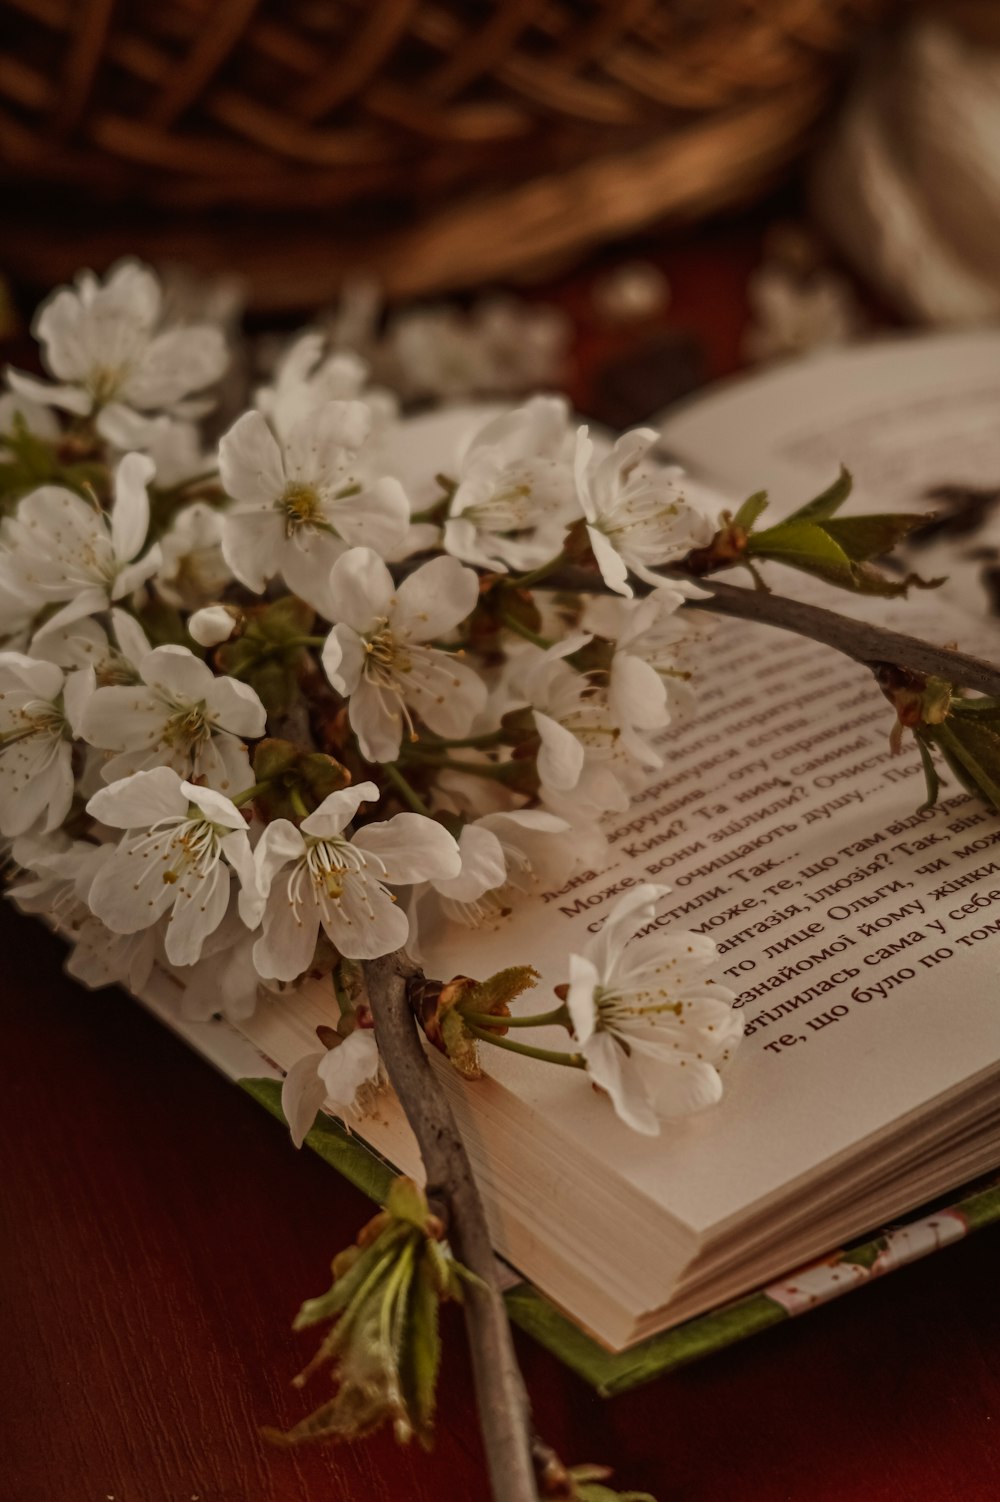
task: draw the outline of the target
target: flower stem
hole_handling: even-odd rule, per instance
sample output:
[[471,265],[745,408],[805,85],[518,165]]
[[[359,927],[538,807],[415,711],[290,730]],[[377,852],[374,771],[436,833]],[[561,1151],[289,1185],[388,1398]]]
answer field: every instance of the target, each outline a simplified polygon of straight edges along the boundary
[[405,757],[413,759],[413,764],[432,770],[450,769],[502,783],[506,781],[508,776],[508,769],[513,768],[515,773],[519,771],[519,764],[512,762],[490,763],[477,763],[454,758],[447,755],[436,755],[428,749],[427,753],[404,752]]
[[383,763],[383,770],[387,778],[392,784],[401,797],[413,811],[427,818],[433,818],[430,809],[424,800],[410,784],[396,764],[392,763]]
[[516,1017],[512,1016],[500,1017],[494,1014],[481,1014],[469,1011],[462,1011],[463,1020],[470,1026],[491,1029],[500,1024],[508,1028],[521,1028],[559,1025],[570,1028],[569,1012],[564,1004],[552,1010],[536,1014]]
[[293,811],[300,820],[304,819],[309,816],[309,811],[302,796],[300,789],[293,784],[289,790],[289,798]]
[[568,562],[565,552],[560,552],[558,555],[531,571],[507,581],[511,587],[520,588],[528,588],[544,579]]
[[426,751],[447,751],[451,749],[468,748],[490,748],[503,744],[503,733],[500,729],[492,732],[462,738],[451,739],[441,738],[427,738],[425,745]]
[[523,623],[506,611],[500,610],[500,619],[507,628],[533,644],[543,649],[547,649],[552,646],[552,642]]
[[546,1062],[579,1069],[585,1069],[585,1062],[582,1055],[538,1048],[496,1034],[471,1024],[467,1016],[463,1018],[469,1031],[475,1038],[498,1047]]
[[255,783],[250,787],[233,796],[230,801],[238,808],[252,801],[261,794],[268,790],[271,785],[271,779],[266,779]]
[[533,1427],[528,1400],[518,1368],[504,1305],[496,1280],[496,1263],[481,1202],[459,1129],[438,1079],[419,1040],[416,1021],[407,999],[406,980],[414,971],[398,953],[362,963],[377,1039],[389,1076],[417,1138],[431,1190],[431,1208],[442,1217],[456,1258],[477,1276],[465,1292],[464,1307],[471,1351],[473,1373],[494,1502],[531,1502],[539,1496],[531,1445]]

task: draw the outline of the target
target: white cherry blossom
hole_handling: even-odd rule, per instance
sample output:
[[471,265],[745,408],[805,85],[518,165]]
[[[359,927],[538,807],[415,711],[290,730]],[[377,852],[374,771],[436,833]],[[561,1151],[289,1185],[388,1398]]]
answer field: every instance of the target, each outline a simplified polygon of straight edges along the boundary
[[188,620],[188,630],[191,637],[201,646],[209,648],[230,639],[236,627],[241,612],[219,604],[204,607],[194,612]]
[[[83,897],[94,875],[93,856],[99,848],[87,841],[72,841],[60,828],[47,833],[26,833],[11,841],[10,860],[18,875],[5,894],[24,912],[45,914],[60,932],[71,931],[89,912]],[[77,883],[81,869],[86,872],[84,891],[78,892]]]
[[72,743],[79,730],[80,719],[90,682],[87,673],[64,674],[57,665],[13,652],[0,652],[0,834],[11,836],[23,834],[40,821],[44,832],[57,830],[70,810],[74,791]]
[[543,810],[528,809],[487,814],[462,827],[458,841],[463,864],[459,875],[429,883],[444,917],[472,928],[498,923],[522,899],[540,893],[547,885],[564,881],[578,861],[570,823]]
[[199,501],[180,508],[160,542],[162,561],[156,577],[157,590],[169,602],[182,609],[194,610],[217,599],[233,578],[222,554],[223,517],[219,511],[204,502]]
[[630,786],[638,772],[622,739],[621,727],[611,709],[606,688],[593,675],[580,673],[564,659],[589,643],[591,637],[581,634],[566,638],[551,649],[531,656],[523,675],[524,694],[532,708],[534,724],[540,738],[536,764],[543,794],[550,792],[557,796],[571,794],[579,810],[623,811],[628,807]]
[[682,1116],[718,1102],[724,1090],[720,1072],[742,1038],[742,1024],[732,1005],[734,994],[705,976],[716,957],[716,945],[705,936],[683,933],[643,938],[632,937],[655,918],[657,902],[669,889],[647,883],[628,891],[610,912],[602,928],[579,955],[570,955],[567,1003],[576,1039],[592,1079],[608,1093],[619,1117],[636,1131],[653,1136],[660,1131],[660,1119]]
[[371,550],[358,548],[341,556],[330,576],[331,619],[336,622],[322,651],[323,666],[335,689],[349,699],[349,718],[364,756],[379,763],[397,759],[404,732],[416,740],[415,716],[435,734],[449,738],[463,738],[487,700],[487,688],[481,676],[455,655],[428,644],[448,634],[471,614],[478,596],[478,576],[451,557],[439,557],[416,569],[397,588],[384,562]]
[[261,412],[246,412],[221,440],[219,457],[222,483],[236,504],[225,516],[222,548],[231,573],[253,591],[262,593],[268,579],[280,573],[291,590],[323,612],[327,606],[329,569],[347,548],[364,544],[387,556],[404,544],[409,520],[409,504],[399,480],[389,477],[369,481],[366,463],[359,456],[371,429],[370,411],[363,403],[330,401],[303,417],[280,444]]
[[24,497],[0,534],[0,589],[6,588],[39,607],[65,601],[37,633],[39,637],[108,608],[111,602],[128,597],[158,569],[161,553],[155,544],[139,559],[149,528],[149,504],[146,486],[153,474],[153,464],[145,455],[127,454],[120,462],[115,473],[115,498],[109,516],[74,492],[59,486],[43,486]]
[[51,632],[39,632],[31,642],[30,656],[52,662],[65,669],[92,669],[94,684],[100,686],[137,684],[140,680],[138,664],[152,650],[140,623],[120,607],[110,609],[111,635],[92,617],[80,619]]
[[254,689],[237,680],[216,674],[184,647],[167,645],[147,653],[138,664],[138,684],[97,688],[85,709],[81,727],[84,738],[96,748],[118,753],[106,765],[103,776],[108,782],[158,766],[172,767],[180,776],[202,778],[222,792],[239,792],[251,785],[253,779],[244,739],[257,739],[265,733],[266,713]]
[[272,384],[259,388],[254,395],[255,405],[268,419],[277,433],[283,438],[289,435],[300,421],[328,402],[362,400],[370,408],[375,432],[379,432],[396,415],[397,403],[389,391],[368,387],[369,367],[357,354],[345,349],[327,350],[327,341],[321,332],[310,329],[296,338],[276,364]]
[[66,963],[67,974],[89,989],[99,989],[112,985],[122,985],[135,995],[142,995],[157,962],[162,960],[160,924],[132,934],[112,934],[105,924],[91,914],[86,917],[75,931],[73,947]]
[[524,406],[494,418],[473,439],[461,463],[443,534],[444,549],[464,561],[504,572],[511,567],[519,571],[535,568],[559,553],[562,533],[573,509],[574,479],[567,404],[559,398],[536,397]]
[[253,948],[257,935],[249,930],[240,915],[240,905],[254,922],[260,906],[256,897],[248,904],[246,894],[233,883],[230,893],[229,907],[219,927],[205,939],[200,958],[192,965],[172,967],[172,973],[181,988],[178,1004],[179,1015],[187,1021],[207,1021],[220,1015],[235,1023],[248,1019],[255,1011],[264,983],[257,973],[253,960]]
[[694,702],[690,686],[692,645],[710,629],[708,621],[691,611],[682,611],[686,596],[670,588],[660,588],[638,602],[613,596],[589,601],[582,617],[586,626],[615,645],[608,673],[608,703],[613,719],[620,728],[624,749],[643,766],[661,766],[664,759],[649,739],[649,733],[661,729],[690,712]]
[[114,425],[122,408],[137,412],[172,412],[180,416],[193,408],[186,398],[219,380],[229,360],[221,331],[205,324],[161,329],[161,289],[154,272],[132,260],[116,264],[103,283],[89,271],[80,272],[75,287],[61,287],[39,308],[32,328],[41,345],[43,361],[56,382],[52,385],[12,370],[7,376],[15,393],[84,417],[96,412],[99,429],[108,424],[112,442]]
[[634,592],[628,581],[628,572],[657,587],[665,582],[656,571],[711,540],[712,526],[703,514],[688,503],[678,484],[677,473],[652,462],[649,452],[660,436],[652,429],[637,429],[621,436],[608,454],[594,459],[594,447],[585,427],[577,435],[575,466],[578,495],[586,520],[589,539],[602,576],[612,590],[630,598]]
[[48,443],[56,443],[60,436],[59,423],[49,408],[27,397],[8,391],[0,394],[0,456],[6,457],[9,451],[3,439],[15,437],[18,425],[22,423],[29,434]]
[[375,802],[379,795],[375,784],[365,783],[332,794],[297,827],[282,818],[267,825],[255,851],[263,913],[263,932],[255,947],[255,962],[261,976],[292,981],[306,970],[313,960],[320,927],[345,959],[373,958],[403,946],[410,928],[405,913],[387,888],[457,875],[462,862],[456,843],[440,824],[419,814],[403,813],[381,823],[366,825],[351,836],[344,832],[361,804]]
[[215,459],[204,452],[197,423],[161,414],[150,418],[119,406],[103,413],[100,422],[102,434],[118,452],[141,451],[153,461],[160,489],[172,489],[186,485],[198,478],[209,478],[215,469]]
[[330,1050],[311,1052],[298,1059],[288,1071],[282,1085],[281,1104],[295,1147],[301,1147],[320,1110],[325,1108],[332,1114],[345,1118],[359,1113],[360,1101],[380,1084],[383,1076],[380,1056],[374,1032],[369,1029],[357,1028]]
[[66,968],[70,975],[91,990],[120,983],[139,993],[147,983],[159,950],[159,929],[152,928],[133,935],[114,935],[90,911],[86,899],[99,868],[113,856],[113,846],[68,839],[59,832],[48,836],[26,835],[14,841],[11,858],[21,874],[7,893],[24,912],[43,914],[71,946]]
[[231,801],[219,793],[182,780],[172,768],[160,767],[127,777],[97,792],[88,802],[87,812],[105,825],[127,831],[111,858],[102,864],[87,895],[91,911],[114,933],[129,934],[145,929],[169,914],[163,942],[167,959],[175,965],[192,965],[199,959],[205,939],[218,928],[227,914],[233,872],[252,899],[256,897],[256,874],[244,817]]

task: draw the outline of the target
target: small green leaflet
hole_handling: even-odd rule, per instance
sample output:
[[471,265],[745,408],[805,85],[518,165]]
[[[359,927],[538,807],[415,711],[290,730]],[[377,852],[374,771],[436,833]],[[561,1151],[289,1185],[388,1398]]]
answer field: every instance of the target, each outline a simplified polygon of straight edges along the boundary
[[[908,513],[839,518],[835,515],[852,491],[852,476],[842,467],[839,477],[830,487],[780,523],[747,537],[746,556],[781,562],[853,592],[889,597],[906,594],[910,586],[934,587],[943,580],[925,581],[912,573],[899,580],[882,574],[869,561],[890,552],[902,539],[928,519],[924,515]],[[757,495],[745,502],[740,512],[754,518],[764,509]]]

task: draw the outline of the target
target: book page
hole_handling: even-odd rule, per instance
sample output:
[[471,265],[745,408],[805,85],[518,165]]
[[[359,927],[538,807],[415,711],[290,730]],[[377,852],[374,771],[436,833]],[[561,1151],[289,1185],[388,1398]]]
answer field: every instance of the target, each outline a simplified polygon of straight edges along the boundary
[[982,329],[957,333],[899,336],[808,356],[733,379],[668,411],[662,420],[663,448],[696,473],[701,471],[737,498],[766,487],[778,515],[792,509],[834,478],[841,462],[854,473],[856,498],[867,509],[932,509],[926,491],[941,483],[993,488],[1000,484],[1000,331]]
[[[1000,553],[1000,331],[983,329],[958,333],[900,336],[805,357],[726,382],[667,413],[663,422],[663,446],[695,475],[704,474],[740,498],[760,488],[768,489],[775,521],[831,482],[842,462],[852,471],[856,487],[845,511],[891,510],[946,515],[967,496],[969,521],[945,537],[918,537],[901,551],[901,559],[925,578],[947,577],[941,594],[962,609],[982,615],[990,609],[996,593],[983,543]],[[932,493],[940,486],[951,492],[951,502]]]
[[[486,1048],[489,1074],[542,1114],[553,1144],[627,1181],[700,1235],[780,1201],[787,1191],[937,1100],[939,1105],[1000,1062],[1000,999],[995,985],[1000,938],[1000,820],[949,783],[937,808],[920,813],[924,785],[916,749],[892,756],[887,740],[893,714],[865,670],[808,641],[758,627],[725,624],[714,634],[697,719],[658,737],[665,762],[624,815],[609,816],[610,864],[536,898],[495,929],[444,927],[424,949],[429,973],[486,975],[511,963],[532,963],[543,978],[527,1004],[548,1009],[552,987],[566,978],[568,957],[596,933],[618,894],[642,880],[671,885],[662,907],[662,926],[711,934],[719,944],[718,979],[733,987],[746,1030],[720,1105],[696,1117],[665,1124],[659,1139],[638,1137],[572,1072]],[[896,622],[937,637],[958,635],[953,619],[902,608]],[[566,1047],[564,1032],[544,1029],[531,1037],[542,1046]]]

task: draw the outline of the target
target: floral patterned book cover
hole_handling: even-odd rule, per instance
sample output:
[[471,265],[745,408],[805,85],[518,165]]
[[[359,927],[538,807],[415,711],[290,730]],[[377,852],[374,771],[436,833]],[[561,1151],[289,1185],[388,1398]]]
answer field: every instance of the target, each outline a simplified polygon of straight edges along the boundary
[[[1000,1221],[1000,1172],[959,1190],[949,1203],[935,1205],[859,1241],[842,1247],[754,1291],[617,1353],[606,1350],[528,1283],[519,1280],[511,1270],[505,1296],[510,1318],[604,1396],[621,1393],[781,1322],[800,1315],[963,1238],[981,1228]],[[382,1203],[395,1170],[332,1118],[322,1117],[306,1138],[306,1144],[374,1200]],[[281,1120],[280,1081],[267,1078],[241,1078],[240,1087]]]

